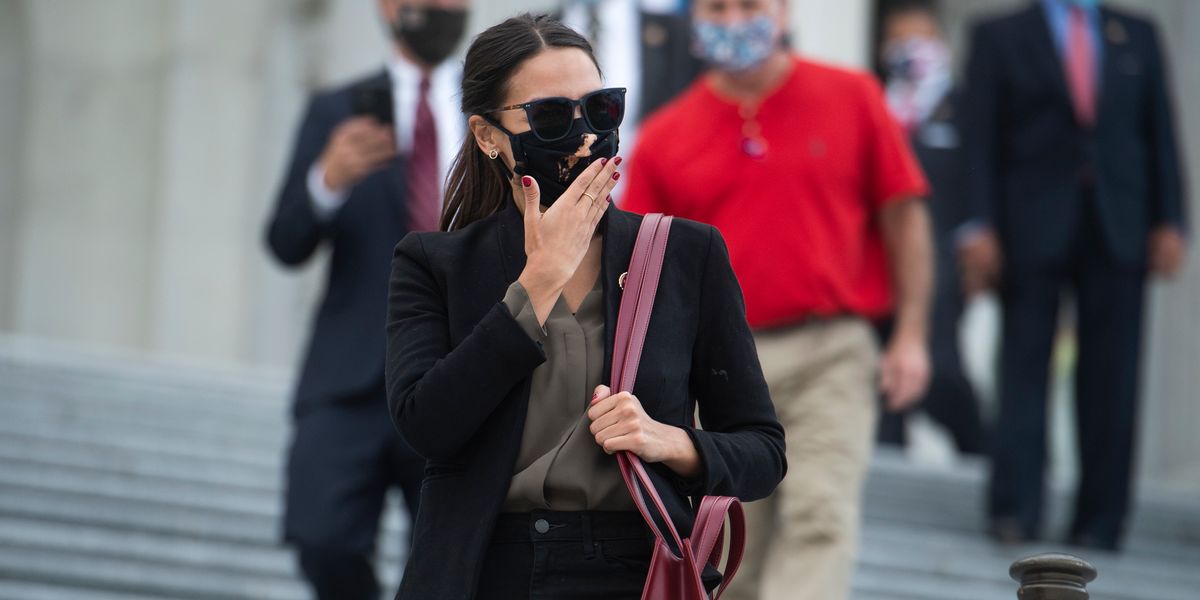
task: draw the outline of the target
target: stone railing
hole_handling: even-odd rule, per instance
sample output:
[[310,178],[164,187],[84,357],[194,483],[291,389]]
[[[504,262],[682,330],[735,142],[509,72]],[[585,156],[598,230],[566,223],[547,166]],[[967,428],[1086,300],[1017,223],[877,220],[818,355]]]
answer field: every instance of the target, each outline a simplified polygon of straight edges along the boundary
[[1010,567],[1010,576],[1019,583],[1018,598],[1022,600],[1086,600],[1090,597],[1085,585],[1097,577],[1097,570],[1085,560],[1071,555],[1056,553],[1046,553],[1018,560]]

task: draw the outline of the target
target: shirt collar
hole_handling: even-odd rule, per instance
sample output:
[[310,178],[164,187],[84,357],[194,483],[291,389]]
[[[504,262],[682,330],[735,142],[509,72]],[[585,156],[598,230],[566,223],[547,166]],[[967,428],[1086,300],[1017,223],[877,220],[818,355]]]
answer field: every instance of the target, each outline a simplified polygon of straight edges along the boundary
[[414,63],[398,51],[393,50],[387,62],[387,69],[394,85],[397,82],[419,82],[422,75],[421,69]]
[[1099,8],[1099,0],[1042,0],[1042,4],[1044,9],[1052,13],[1061,14],[1065,15],[1071,7],[1077,6],[1083,9],[1089,18],[1093,18],[1098,14]]

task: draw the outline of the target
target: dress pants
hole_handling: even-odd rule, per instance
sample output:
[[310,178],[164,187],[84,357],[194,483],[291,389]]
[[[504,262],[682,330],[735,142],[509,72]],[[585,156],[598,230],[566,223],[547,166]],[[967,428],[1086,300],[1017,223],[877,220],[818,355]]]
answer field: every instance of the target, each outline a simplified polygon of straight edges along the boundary
[[410,516],[416,515],[424,462],[403,440],[395,430],[387,412],[385,392],[381,383],[359,397],[321,405],[301,413],[296,420],[294,435],[288,458],[284,527],[285,539],[297,548],[300,569],[319,600],[378,600],[380,592],[372,562],[385,498],[389,489],[397,487],[402,491]]
[[534,511],[529,513],[503,513],[499,516],[481,571],[475,600],[561,600],[637,600],[641,597],[651,558],[651,535],[639,512],[582,512]]
[[742,567],[723,598],[739,600],[843,600],[850,597],[851,582],[858,546],[862,486],[868,467],[878,415],[876,396],[878,347],[872,326],[862,318],[846,317],[815,321],[790,328],[755,332],[757,351],[779,419],[786,430],[788,473],[770,498],[744,504],[747,522],[747,545]]
[[1047,396],[1050,360],[1058,321],[1060,299],[1065,289],[1074,291],[1077,319],[1078,358],[1074,386],[1081,473],[1070,536],[1086,537],[1091,543],[1115,547],[1122,536],[1129,507],[1137,407],[1138,377],[1146,271],[1142,265],[1132,266],[1115,261],[1102,237],[1092,198],[1085,198],[1070,258],[1065,264],[1036,267],[1008,265],[1001,292],[1004,315],[1000,381],[1000,410],[995,430],[989,512],[994,521],[1005,520],[1019,525],[1027,537],[1037,538],[1041,527],[1047,440]]

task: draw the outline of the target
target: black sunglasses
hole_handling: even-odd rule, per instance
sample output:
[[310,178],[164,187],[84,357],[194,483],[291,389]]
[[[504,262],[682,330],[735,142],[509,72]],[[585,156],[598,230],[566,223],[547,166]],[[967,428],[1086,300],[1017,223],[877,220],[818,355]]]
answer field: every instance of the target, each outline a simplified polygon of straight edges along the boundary
[[510,110],[523,109],[535,137],[546,142],[552,142],[564,138],[570,130],[574,121],[575,107],[580,106],[583,117],[592,130],[598,133],[606,133],[617,129],[622,122],[624,114],[626,88],[606,88],[589,93],[576,100],[563,97],[555,97],[540,99],[525,103],[507,106],[493,110],[489,114]]

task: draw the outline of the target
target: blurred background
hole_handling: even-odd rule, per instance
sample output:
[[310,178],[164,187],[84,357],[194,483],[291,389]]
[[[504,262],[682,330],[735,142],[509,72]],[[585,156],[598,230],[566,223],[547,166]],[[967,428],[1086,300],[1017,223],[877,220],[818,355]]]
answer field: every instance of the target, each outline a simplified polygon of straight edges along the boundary
[[[0,436],[0,598],[306,598],[289,555],[276,542],[289,391],[325,269],[314,263],[299,274],[281,271],[263,250],[262,233],[308,95],[380,68],[389,41],[374,0],[0,0]],[[1183,273],[1171,283],[1153,283],[1148,304],[1138,462],[1140,504],[1127,554],[1100,558],[1099,598],[1196,598],[1200,556],[1200,293],[1200,263],[1194,252]],[[907,451],[880,450],[868,486],[865,542],[854,590],[860,598],[1006,598],[1013,593],[1005,569],[1016,553],[989,545],[981,536],[984,463],[957,456],[949,440],[918,417],[909,424],[912,442]],[[1155,20],[1165,41],[1186,172],[1200,173],[1200,36],[1200,4],[1192,0],[1113,0]],[[874,66],[879,5],[871,0],[791,0],[793,44],[806,56],[861,68]],[[993,299],[981,298],[969,307],[962,334],[969,370],[988,407],[992,391],[998,313]],[[1075,475],[1068,385],[1054,386],[1052,489],[1063,490]],[[942,0],[938,9],[957,57],[966,56],[968,24],[982,16],[1026,3],[1015,0]],[[406,518],[393,501],[379,555],[385,591],[395,590]],[[553,10],[553,1],[489,0],[473,3],[470,32],[477,32],[515,12]],[[1069,325],[1060,338],[1054,370],[1060,382],[1071,372],[1073,348]],[[681,2],[646,1],[656,11],[686,10]],[[1061,518],[1065,497],[1051,507],[1051,521]],[[1191,192],[1191,214],[1200,214],[1200,194]]]

